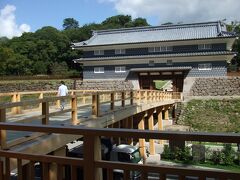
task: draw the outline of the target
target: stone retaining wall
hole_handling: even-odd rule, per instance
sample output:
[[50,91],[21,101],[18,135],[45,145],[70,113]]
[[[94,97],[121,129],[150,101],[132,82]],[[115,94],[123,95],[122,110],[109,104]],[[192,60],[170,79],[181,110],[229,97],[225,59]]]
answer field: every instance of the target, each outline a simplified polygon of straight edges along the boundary
[[221,77],[223,78],[197,78],[190,91],[190,94],[193,96],[239,96],[240,94],[240,77],[231,77],[225,78]]
[[[42,91],[57,90],[59,85],[60,85],[60,80],[41,80],[43,81],[37,80],[33,80],[29,81],[8,81],[4,82],[4,81],[0,82],[0,93],[14,92],[29,91]],[[133,86],[131,82],[127,81],[122,81],[117,81],[77,81],[76,84],[76,89],[81,90],[129,90],[133,88]],[[74,87],[74,81],[72,80],[64,80],[69,89],[73,89]]]

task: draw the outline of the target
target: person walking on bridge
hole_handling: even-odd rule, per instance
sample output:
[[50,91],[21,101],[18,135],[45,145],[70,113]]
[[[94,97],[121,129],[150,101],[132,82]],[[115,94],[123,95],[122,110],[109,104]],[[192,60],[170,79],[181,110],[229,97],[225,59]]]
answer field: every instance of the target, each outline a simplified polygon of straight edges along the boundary
[[[67,96],[68,94],[68,89],[64,82],[65,81],[61,81],[61,84],[58,89],[58,96]],[[60,109],[63,110],[64,110],[65,106],[65,99],[63,99],[61,100]]]

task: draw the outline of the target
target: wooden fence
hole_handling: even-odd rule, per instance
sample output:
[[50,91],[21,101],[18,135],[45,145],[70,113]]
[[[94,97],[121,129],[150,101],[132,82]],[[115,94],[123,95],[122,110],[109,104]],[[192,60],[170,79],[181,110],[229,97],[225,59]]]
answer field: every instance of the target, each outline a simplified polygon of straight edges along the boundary
[[84,158],[78,158],[62,157],[49,155],[27,154],[4,150],[0,150],[0,155],[2,159],[0,162],[0,179],[9,180],[10,178],[10,169],[11,163],[10,159],[15,159],[17,162],[17,171],[19,180],[23,180],[27,176],[23,172],[23,168],[22,163],[24,160],[28,160],[29,171],[28,174],[30,180],[34,180],[34,165],[36,162],[40,162],[42,166],[42,179],[46,180],[50,179],[50,168],[53,164],[57,165],[57,180],[64,180],[64,166],[67,165],[71,166],[71,180],[77,180],[77,168],[82,166],[84,174],[84,180],[102,180],[102,168],[107,169],[107,180],[113,180],[113,169],[122,169],[124,172],[123,180],[128,180],[129,178],[130,171],[141,171],[141,179],[146,180],[149,172],[160,173],[161,180],[165,180],[168,175],[177,175],[179,180],[183,180],[187,176],[191,176],[198,177],[199,180],[204,180],[207,178],[215,178],[221,180],[225,180],[229,179],[234,180],[239,180],[240,176],[240,173],[231,172],[213,169],[204,169],[184,167],[174,167],[159,165],[145,165],[117,162],[105,161],[101,160],[101,151],[100,138],[101,136],[110,137],[136,138],[138,139],[142,138],[151,139],[162,139],[180,141],[184,140],[187,141],[215,142],[234,143],[240,143],[240,135],[235,133],[224,134],[216,133],[200,133],[178,132],[164,132],[144,130],[120,129],[114,129],[110,128],[106,129],[101,129],[82,127],[61,127],[46,125],[45,126],[39,125],[23,125],[8,123],[0,123],[0,129],[3,130],[26,131],[31,131],[45,133],[54,133],[78,135],[84,135]]

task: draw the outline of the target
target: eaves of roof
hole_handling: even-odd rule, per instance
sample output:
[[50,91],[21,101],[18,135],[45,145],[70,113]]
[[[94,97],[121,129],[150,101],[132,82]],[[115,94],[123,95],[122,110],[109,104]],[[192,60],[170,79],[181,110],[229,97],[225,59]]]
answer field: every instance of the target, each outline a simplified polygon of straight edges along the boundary
[[135,72],[141,72],[148,71],[146,72],[151,71],[171,71],[180,70],[184,71],[185,70],[189,70],[193,68],[190,66],[177,66],[175,67],[159,67],[143,68],[134,68],[130,69],[130,71]]
[[136,59],[153,58],[160,58],[177,57],[184,57],[201,56],[208,56],[225,55],[233,55],[237,54],[237,52],[225,51],[216,51],[212,52],[195,52],[181,53],[163,54],[140,55],[128,56],[109,56],[93,58],[81,58],[76,60],[79,61],[94,61],[99,60],[97,61],[113,60],[130,59]]

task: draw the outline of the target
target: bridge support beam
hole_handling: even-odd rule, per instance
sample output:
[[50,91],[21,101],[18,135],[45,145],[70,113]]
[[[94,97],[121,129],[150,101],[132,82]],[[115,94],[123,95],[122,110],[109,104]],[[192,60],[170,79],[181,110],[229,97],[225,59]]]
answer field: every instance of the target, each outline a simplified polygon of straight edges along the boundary
[[[140,130],[144,130],[145,128],[145,112],[141,113],[137,114],[139,115],[133,116],[139,121],[138,125],[138,129]],[[139,138],[139,143],[140,153],[144,160],[146,159],[146,152],[145,139],[141,138],[140,140]]]
[[[148,120],[148,124],[149,130],[154,130],[154,120],[153,115],[154,109],[150,109],[152,110],[148,110],[147,115]],[[149,139],[149,150],[151,155],[154,155],[155,153],[155,148],[154,139]]]
[[164,106],[164,120],[169,120],[169,106]]
[[[128,117],[127,121],[128,119],[128,127],[129,129],[133,129],[133,116],[129,116],[131,117]],[[133,138],[128,138],[128,143],[129,145],[133,145]]]
[[174,103],[172,106],[172,116],[173,124],[176,124],[176,105]]
[[[162,117],[163,113],[162,114],[163,109],[162,105],[161,107],[156,108],[157,117],[158,125],[158,130],[162,131],[163,129],[163,121]],[[159,143],[162,144],[163,144],[163,140],[159,140]]]

